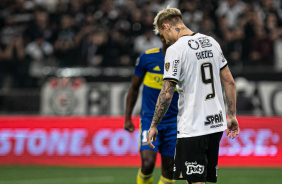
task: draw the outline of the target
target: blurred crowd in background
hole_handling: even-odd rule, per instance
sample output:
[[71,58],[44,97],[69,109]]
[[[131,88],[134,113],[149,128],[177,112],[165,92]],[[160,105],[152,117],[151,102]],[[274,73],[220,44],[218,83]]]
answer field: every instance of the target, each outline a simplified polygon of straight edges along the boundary
[[0,0],[0,87],[23,88],[38,87],[36,80],[40,75],[37,69],[43,66],[68,67],[111,67],[134,66],[136,58],[143,52],[148,49],[161,46],[160,40],[153,32],[152,23],[157,12],[167,6],[179,8],[183,15],[184,23],[193,31],[213,36],[221,45],[230,66],[240,67],[251,66],[265,66],[274,67],[275,62],[282,61],[282,56],[276,51],[282,48],[282,0],[224,0],[220,1],[214,0],[133,0]]

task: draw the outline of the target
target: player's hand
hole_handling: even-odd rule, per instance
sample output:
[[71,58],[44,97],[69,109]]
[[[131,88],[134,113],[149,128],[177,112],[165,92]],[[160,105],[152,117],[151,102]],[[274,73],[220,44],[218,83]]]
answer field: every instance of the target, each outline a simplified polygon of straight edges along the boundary
[[136,129],[135,128],[133,122],[130,120],[125,120],[124,125],[124,129],[131,133],[132,132]]
[[226,133],[228,137],[233,139],[238,135],[240,131],[238,121],[236,118],[237,117],[227,117],[227,128]]
[[156,141],[156,137],[158,133],[158,131],[156,127],[150,127],[150,128],[147,135],[147,143],[153,150],[155,147],[152,143],[152,141]]

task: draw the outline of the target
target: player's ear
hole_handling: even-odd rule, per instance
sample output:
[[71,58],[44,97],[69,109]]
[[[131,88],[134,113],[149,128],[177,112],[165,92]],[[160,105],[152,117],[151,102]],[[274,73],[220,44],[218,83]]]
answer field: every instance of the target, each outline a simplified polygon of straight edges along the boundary
[[164,29],[165,30],[167,31],[171,29],[170,28],[171,26],[167,23],[163,23],[162,26]]

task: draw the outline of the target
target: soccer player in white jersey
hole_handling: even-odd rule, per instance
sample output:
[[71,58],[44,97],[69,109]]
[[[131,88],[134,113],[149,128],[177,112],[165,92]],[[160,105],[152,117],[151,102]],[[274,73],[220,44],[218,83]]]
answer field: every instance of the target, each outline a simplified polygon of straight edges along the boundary
[[[174,179],[180,179],[185,180],[189,183],[203,184],[207,182],[217,182],[217,168],[219,145],[224,129],[230,138],[235,138],[239,133],[239,125],[236,116],[236,89],[234,81],[221,50],[220,45],[212,37],[198,33],[194,33],[184,25],[180,11],[174,8],[166,8],[158,13],[154,20],[155,32],[160,34],[165,38],[167,43],[171,45],[167,50],[165,57],[165,67],[163,79],[163,86],[158,98],[154,115],[147,138],[148,144],[153,148],[152,139],[155,140],[158,131],[157,126],[165,114],[170,104],[176,85],[179,93],[179,98],[178,105],[179,111],[177,119],[177,140],[174,165]],[[227,118],[222,93],[221,81],[224,86],[227,106]]]

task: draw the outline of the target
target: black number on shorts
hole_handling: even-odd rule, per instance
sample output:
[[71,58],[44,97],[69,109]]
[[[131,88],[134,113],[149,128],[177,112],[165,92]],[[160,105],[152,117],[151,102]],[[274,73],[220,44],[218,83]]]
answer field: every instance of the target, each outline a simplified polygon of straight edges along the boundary
[[[207,94],[207,95],[205,99],[206,100],[213,99],[215,96],[214,81],[213,72],[213,68],[212,63],[208,62],[207,63],[203,63],[201,66],[201,72],[202,82],[207,85],[210,84],[212,89],[212,93]],[[208,68],[210,76],[207,76],[210,78],[207,78],[206,72],[205,68]]]

